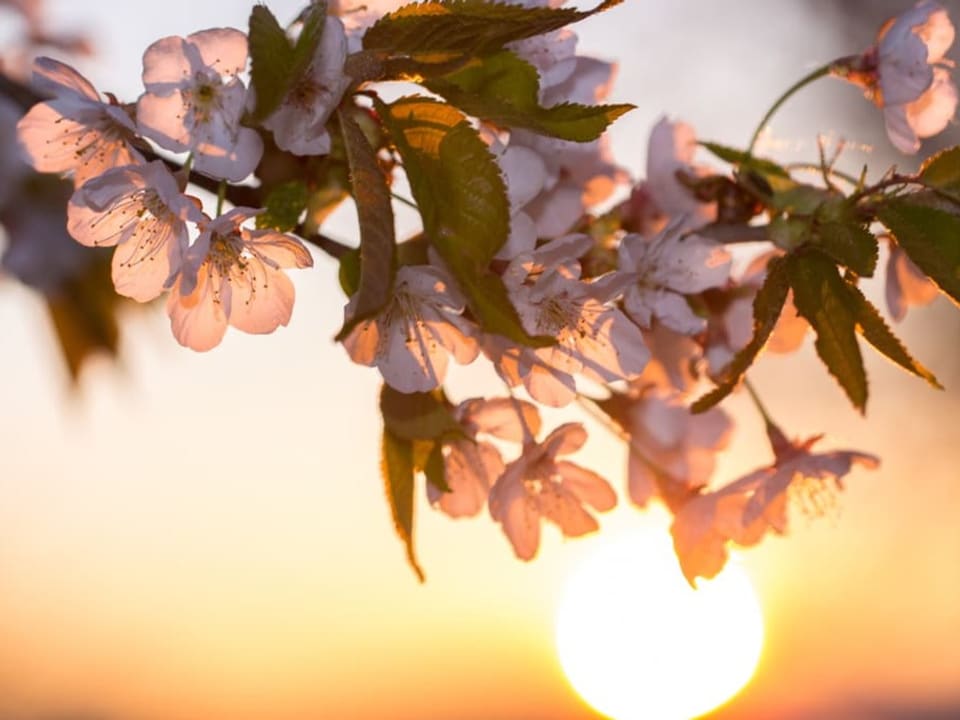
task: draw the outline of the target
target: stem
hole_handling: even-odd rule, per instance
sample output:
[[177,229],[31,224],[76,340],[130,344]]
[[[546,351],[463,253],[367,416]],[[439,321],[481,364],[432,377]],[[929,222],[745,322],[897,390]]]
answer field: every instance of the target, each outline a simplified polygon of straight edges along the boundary
[[766,425],[770,426],[775,424],[752,384],[748,378],[744,377],[743,383],[751,399],[764,421]]
[[296,229],[296,233],[306,241],[322,250],[328,255],[335,259],[339,259],[354,249],[329,237],[319,233],[308,235],[302,234],[302,227]]
[[221,213],[226,194],[227,184],[225,180],[221,180],[218,186],[217,201],[216,214],[218,217]]
[[836,63],[832,62],[815,70],[798,81],[784,92],[774,103],[764,116],[756,128],[752,136],[746,152],[747,158],[751,157],[755,146],[763,129],[767,126],[772,117],[785,102],[789,98],[802,88],[820,78],[829,75]]
[[419,207],[412,201],[396,193],[391,192],[391,197],[395,199],[413,209],[419,211]]
[[189,178],[190,172],[192,168],[194,157],[194,153],[191,151],[188,155],[185,161],[182,169],[187,177]]

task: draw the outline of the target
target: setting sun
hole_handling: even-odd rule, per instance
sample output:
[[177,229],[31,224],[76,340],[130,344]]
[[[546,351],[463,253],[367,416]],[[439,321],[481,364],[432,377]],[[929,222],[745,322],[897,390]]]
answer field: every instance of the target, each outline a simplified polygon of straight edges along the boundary
[[737,693],[751,677],[759,658],[763,636],[763,622],[759,605],[746,574],[733,562],[713,581],[701,582],[696,592],[686,584],[663,534],[648,530],[622,535],[600,545],[571,576],[559,605],[556,630],[558,651],[562,667],[576,691],[597,710],[618,720],[684,720],[711,711]]

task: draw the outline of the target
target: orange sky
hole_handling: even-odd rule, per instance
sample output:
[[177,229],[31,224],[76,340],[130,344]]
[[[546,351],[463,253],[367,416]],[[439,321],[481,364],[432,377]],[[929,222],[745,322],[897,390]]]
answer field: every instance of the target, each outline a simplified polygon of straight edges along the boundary
[[[84,377],[80,394],[68,392],[40,307],[28,292],[0,284],[0,324],[5,330],[5,372],[0,378],[0,719],[49,717],[68,710],[125,720],[304,718],[589,718],[594,716],[566,685],[553,651],[553,614],[568,569],[590,551],[590,541],[566,542],[547,531],[540,557],[529,565],[514,560],[505,538],[486,516],[472,521],[453,522],[420,505],[417,546],[429,581],[421,587],[403,562],[377,478],[376,376],[372,370],[353,366],[333,342],[343,304],[328,261],[297,276],[298,304],[290,327],[266,339],[229,334],[222,347],[202,357],[176,347],[159,312],[128,323],[123,363],[97,363]],[[880,717],[880,709],[902,707],[901,717],[915,717],[922,708],[960,702],[960,445],[955,422],[960,407],[957,310],[944,301],[913,313],[898,331],[949,389],[939,394],[870,355],[871,403],[866,421],[851,411],[808,347],[791,359],[766,358],[752,375],[790,434],[826,433],[830,444],[882,455],[879,472],[857,471],[835,517],[798,525],[790,539],[769,541],[742,557],[761,597],[768,640],[756,679],[718,718]],[[783,36],[779,50],[787,58],[762,71],[746,64],[754,51],[719,43],[725,58],[703,70],[706,49],[687,58],[672,55],[669,78],[651,70],[649,55],[666,52],[643,27],[680,27],[709,5],[672,8],[633,2],[583,27],[587,51],[616,55],[623,62],[616,98],[642,104],[613,133],[619,156],[638,174],[648,129],[663,108],[675,108],[707,135],[733,141],[748,134],[767,97],[814,63],[844,52],[828,33]],[[91,3],[80,21],[102,33],[106,63],[90,70],[132,88],[139,69],[110,63],[164,33],[187,33],[214,23],[220,9],[165,2],[163,15],[140,4]],[[743,433],[719,475],[725,479],[769,461],[759,424],[742,396],[730,402]],[[581,461],[606,473],[622,489],[623,448],[597,429]],[[712,102],[733,67],[752,67],[760,88],[740,109]],[[760,2],[751,6],[775,33],[805,22],[799,6],[766,11]],[[783,133],[830,126],[814,89],[806,122],[784,121]],[[153,12],[134,37],[107,39],[136,4],[136,13]],[[626,505],[605,522],[610,531],[644,522],[643,516]],[[489,382],[482,373],[456,372],[465,394]],[[821,96],[862,104],[855,91]],[[282,17],[292,15],[295,2],[271,4]],[[241,25],[248,6],[238,2],[230,11]],[[675,76],[690,77],[690,88],[677,95]],[[59,4],[65,19],[84,14]]]

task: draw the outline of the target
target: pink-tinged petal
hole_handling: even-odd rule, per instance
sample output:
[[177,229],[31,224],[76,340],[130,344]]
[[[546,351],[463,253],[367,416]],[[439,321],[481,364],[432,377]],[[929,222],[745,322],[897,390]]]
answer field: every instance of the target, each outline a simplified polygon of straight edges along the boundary
[[529,434],[535,436],[539,434],[541,423],[539,412],[536,406],[528,402],[511,398],[496,398],[488,400],[478,398],[466,401],[459,406],[461,421],[475,433],[485,433],[501,439],[517,442],[524,442]]
[[551,457],[570,454],[580,449],[586,441],[588,436],[586,430],[582,424],[573,422],[563,424],[554,429],[541,444],[545,454]]
[[191,139],[190,130],[184,123],[184,99],[179,91],[172,91],[170,95],[143,94],[137,104],[137,122],[139,131],[145,136],[157,142],[161,147],[174,152],[184,152],[190,148]]
[[941,61],[955,39],[955,30],[947,12],[944,8],[934,3],[925,3],[925,8],[930,8],[930,13],[923,24],[913,27],[913,32],[919,36],[927,46],[927,62],[932,64]]
[[194,33],[185,37],[185,43],[194,46],[198,52],[203,64],[213,69],[218,75],[236,75],[245,69],[248,51],[246,35],[241,31],[230,28],[215,28]]
[[905,105],[897,105],[893,106],[884,106],[883,115],[887,134],[892,143],[897,149],[906,154],[914,154],[920,149],[920,142],[915,132],[908,121],[906,107]]
[[902,40],[897,47],[886,48],[882,41],[879,53],[879,85],[882,95],[882,99],[885,106],[899,105],[913,101],[929,88],[933,80],[932,68],[927,62],[927,49],[921,38],[911,33]]
[[632,501],[640,507],[646,507],[648,503],[657,493],[656,476],[639,451],[628,448],[628,492]]
[[179,88],[183,88],[190,82],[196,69],[190,59],[184,38],[176,36],[169,36],[156,41],[148,47],[143,56],[143,66],[142,81],[148,93],[154,95],[167,95]]
[[655,309],[656,317],[667,327],[680,333],[688,335],[694,335],[704,330],[706,326],[706,319],[696,315],[683,295],[671,292],[658,293]]
[[285,273],[263,266],[259,272],[251,273],[251,268],[258,260],[251,258],[246,270],[251,276],[248,282],[242,284],[235,275],[232,287],[232,302],[229,318],[229,324],[242,331],[253,334],[262,334],[274,332],[279,326],[286,326],[290,319],[295,298],[294,286]]
[[899,246],[891,245],[886,271],[885,293],[889,310],[894,319],[898,321],[904,319],[908,307],[912,305],[922,306],[931,303],[939,293],[937,286],[921,271],[914,264]]
[[272,132],[276,143],[279,148],[294,155],[303,156],[312,156],[329,154],[331,147],[331,138],[323,123],[318,123],[309,126],[304,124],[303,109],[293,105],[283,105],[263,123],[264,128]]
[[504,472],[504,465],[498,450],[488,443],[473,443],[469,441],[455,441],[449,445],[444,461],[446,479],[451,492],[441,492],[428,483],[429,501],[451,517],[471,517],[477,515],[485,504],[492,482]]
[[571,102],[594,105],[603,101],[609,94],[615,78],[616,66],[612,63],[594,58],[583,56],[576,56],[576,67],[566,82],[549,89],[544,95],[544,104],[548,106],[563,102]]
[[473,362],[479,354],[479,345],[476,339],[467,333],[469,328],[466,323],[461,317],[447,313],[441,314],[431,309],[424,309],[423,315],[424,325],[424,336],[429,339],[431,346],[436,348],[436,352],[441,353],[441,348],[450,354],[462,366]]
[[540,511],[544,517],[550,520],[560,528],[564,536],[571,537],[577,537],[599,530],[599,523],[582,506],[576,497],[562,485],[555,485],[551,483],[546,486],[537,497]]
[[313,266],[313,258],[305,246],[297,239],[288,235],[270,230],[262,230],[260,231],[246,231],[243,235],[245,244],[254,249],[257,254],[261,255],[279,268],[305,268]]
[[793,301],[793,294],[791,289],[787,297],[776,325],[767,345],[767,349],[772,352],[782,354],[788,354],[797,350],[802,344],[807,332],[810,328],[808,321],[799,314]]
[[227,327],[227,318],[221,303],[215,300],[212,280],[204,273],[200,273],[197,284],[191,295],[181,296],[176,285],[168,297],[167,308],[174,336],[181,345],[201,352],[210,350],[221,342]]
[[536,555],[540,540],[540,513],[533,498],[527,495],[517,471],[522,469],[512,463],[491,490],[489,507],[492,518],[502,525],[505,534],[510,542],[517,557],[523,560],[530,560]]
[[432,338],[421,332],[415,326],[409,327],[406,323],[396,322],[390,326],[386,340],[386,355],[377,363],[384,378],[391,387],[404,393],[425,392],[438,387],[444,380],[447,368],[447,355],[443,352],[437,352],[436,342]]
[[148,302],[158,297],[164,291],[166,283],[181,261],[180,244],[172,238],[167,242],[163,243],[157,252],[152,253],[145,257],[140,254],[136,242],[124,242],[115,250],[112,260],[112,279],[117,293],[133,299],[138,302]]
[[[251,128],[242,127],[238,130],[235,142],[219,129],[213,130],[212,125],[207,127],[213,131],[208,135],[203,134],[195,149],[196,155],[194,166],[197,171],[215,178],[225,179],[232,182],[240,182],[253,173],[259,163],[263,153],[263,145],[259,134]],[[220,144],[226,140],[228,144]]]
[[544,187],[547,181],[547,169],[540,154],[529,148],[519,145],[511,145],[496,159],[506,179],[508,196],[512,208],[518,210],[535,198]]
[[615,507],[617,500],[616,494],[608,482],[601,475],[568,461],[559,461],[555,463],[556,469],[562,477],[562,487],[570,491],[578,500],[591,506],[595,509],[602,512],[608,511]]
[[610,308],[597,315],[592,324],[593,335],[588,334],[580,336],[577,343],[577,348],[581,355],[584,376],[601,382],[632,379],[642,372],[650,357],[641,332],[621,311]]
[[380,329],[376,322],[372,320],[366,320],[357,325],[343,341],[342,344],[353,362],[371,367],[376,364],[378,351],[381,342]]
[[555,238],[568,233],[582,216],[585,209],[582,188],[569,183],[561,183],[548,192],[544,193],[525,207],[525,211],[535,220],[537,231],[537,236],[543,238]]
[[68,214],[67,229],[71,236],[80,243],[89,247],[107,247],[116,245],[120,240],[124,240],[132,233],[136,223],[136,216],[123,215],[119,213],[104,214],[87,206],[82,204],[83,198],[78,198],[76,192],[67,207]]
[[525,212],[518,212],[511,215],[510,228],[510,235],[495,257],[499,260],[509,261],[521,255],[532,253],[535,249],[537,237],[537,230],[534,221]]
[[934,79],[929,89],[915,101],[908,104],[906,110],[908,123],[919,138],[931,137],[943,131],[954,118],[958,102],[958,91],[956,85],[951,81],[950,73],[946,68],[934,68]]
[[642,400],[634,409],[631,434],[638,434],[641,427],[646,435],[652,439],[663,448],[676,447],[686,437],[688,430],[688,422],[691,417],[686,408],[678,401],[670,402],[654,396]]
[[84,147],[96,139],[97,134],[87,126],[67,118],[50,103],[39,103],[31,108],[17,124],[19,142],[26,152],[34,168],[40,172],[53,173],[65,172],[74,168],[80,161],[77,150]]
[[575,382],[573,377],[569,374],[541,364],[535,363],[521,375],[524,386],[531,396],[540,403],[549,407],[564,407],[573,401],[576,396]]
[[99,95],[91,83],[73,68],[63,63],[48,57],[39,57],[34,60],[32,83],[34,88],[39,92],[46,95],[60,96],[64,95],[64,91],[71,92],[82,97],[95,102],[100,102]]

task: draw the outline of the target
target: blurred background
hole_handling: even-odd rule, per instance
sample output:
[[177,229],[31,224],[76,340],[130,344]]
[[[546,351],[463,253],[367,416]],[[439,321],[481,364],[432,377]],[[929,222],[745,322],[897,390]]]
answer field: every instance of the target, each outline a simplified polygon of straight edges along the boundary
[[[564,541],[550,528],[535,562],[521,564],[489,517],[454,522],[417,501],[417,544],[428,581],[422,586],[406,566],[379,480],[378,373],[352,364],[332,339],[341,322],[343,302],[332,261],[317,255],[317,268],[295,274],[298,300],[290,326],[265,339],[229,332],[222,346],[202,356],[180,348],[171,337],[161,308],[120,308],[119,360],[95,356],[74,384],[57,348],[52,315],[43,297],[8,276],[0,282],[3,365],[0,390],[0,720],[219,720],[335,718],[568,719],[598,718],[566,683],[554,649],[554,617],[563,582],[598,540]],[[763,608],[767,639],[755,678],[715,718],[960,718],[960,353],[960,313],[942,298],[929,307],[912,310],[896,330],[948,389],[939,393],[866,351],[872,394],[867,417],[858,416],[817,361],[810,342],[793,357],[765,356],[751,376],[773,413],[794,437],[826,432],[829,445],[881,455],[880,470],[852,474],[838,512],[741,554]],[[613,99],[638,105],[611,130],[615,158],[641,178],[649,130],[663,113],[693,124],[701,138],[743,145],[770,102],[794,80],[833,58],[864,50],[885,18],[908,7],[907,2],[801,0],[717,2],[630,1],[577,27],[581,51],[620,63]],[[155,39],[217,26],[246,27],[249,3],[142,2],[47,0],[51,29],[87,36],[96,53],[76,63],[98,88],[129,102],[140,93],[141,51]],[[853,87],[829,79],[796,95],[773,121],[763,149],[781,160],[817,160],[817,133],[848,141],[840,168],[915,168],[916,159],[895,155],[885,137],[880,113]],[[724,482],[771,460],[759,420],[743,396],[728,401],[740,430],[715,477]],[[623,489],[626,450],[597,427],[580,459]],[[662,514],[643,514],[625,502],[602,520],[605,535],[645,525],[667,532]],[[465,395],[483,392],[488,379],[467,370],[453,375]],[[14,14],[0,3],[0,42],[21,31]],[[285,22],[301,9],[295,0],[273,0],[269,7]],[[331,219],[330,235],[350,236],[349,212]],[[923,150],[960,142],[954,126]],[[882,276],[864,283],[876,303],[882,299]],[[960,3],[945,3],[957,20]]]

